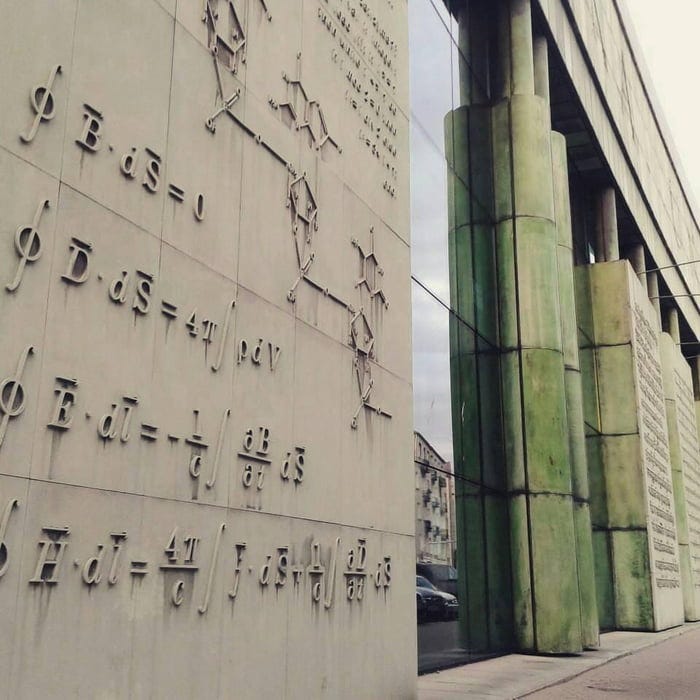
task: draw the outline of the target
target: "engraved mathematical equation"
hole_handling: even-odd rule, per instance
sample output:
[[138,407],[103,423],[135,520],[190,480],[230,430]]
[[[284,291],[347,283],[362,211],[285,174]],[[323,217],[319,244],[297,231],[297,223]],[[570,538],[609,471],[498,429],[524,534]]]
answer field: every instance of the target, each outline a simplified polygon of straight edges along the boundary
[[662,373],[658,357],[658,343],[656,333],[639,306],[635,304],[633,321],[635,364],[638,380],[639,411],[640,425],[639,429],[643,461],[646,474],[647,497],[653,554],[652,558],[655,584],[658,588],[679,588],[681,584],[677,545],[672,485],[670,481],[670,464]]
[[674,381],[676,404],[676,411],[682,466],[683,495],[685,499],[687,523],[690,549],[692,576],[694,587],[700,588],[700,446],[698,442],[697,426],[692,386],[688,384],[681,373],[674,369]]
[[[272,339],[240,333],[236,338],[230,339],[236,308],[236,299],[227,300],[222,312],[203,311],[173,298],[159,297],[155,270],[134,267],[109,274],[103,271],[95,271],[95,250],[89,241],[72,236],[59,276],[62,282],[71,288],[85,288],[92,277],[102,286],[107,300],[133,314],[136,319],[149,317],[155,308],[159,308],[164,322],[164,333],[168,333],[172,323],[191,341],[200,340],[211,372],[218,372],[223,366],[227,348],[234,343],[236,365],[267,369],[271,373],[275,373],[282,355],[282,347]],[[332,300],[347,315],[348,331],[347,343],[355,350],[354,366],[360,403],[351,420],[352,427],[357,428],[359,414],[363,409],[391,419],[391,412],[373,402],[372,362],[377,359],[374,323],[390,306],[382,285],[384,271],[375,252],[374,229],[369,230],[369,245],[352,238],[351,244],[358,251],[358,272],[355,281],[358,297],[354,305],[311,276],[311,268],[315,258],[315,239],[318,226],[318,206],[315,196],[305,175],[299,176],[290,171],[286,205],[290,210],[295,254],[299,272],[288,294],[288,301],[295,303],[298,285],[303,281],[317,292]],[[15,235],[16,267],[11,279],[5,286],[7,292],[17,296],[28,267],[36,265],[40,258],[43,246],[39,227],[43,211],[50,205],[49,200],[40,198],[31,223],[19,226]],[[16,395],[11,402],[9,395],[4,399],[0,398],[0,446],[9,419],[21,413],[12,404],[17,402]]]
[[[150,146],[131,146],[131,147],[119,157],[118,170],[126,179],[140,182],[144,192],[154,196],[161,190],[164,165],[163,157]],[[19,134],[21,141],[28,146],[32,143],[42,123],[51,121],[55,115],[55,98],[53,92],[57,76],[63,71],[60,64],[52,67],[45,85],[35,86],[30,93],[30,102],[35,115],[26,131]],[[105,140],[104,115],[97,107],[83,102],[83,122],[74,141],[85,153],[96,154],[106,148],[111,153],[115,151],[115,146]],[[192,215],[195,221],[200,222],[204,219],[206,208],[205,195],[201,192],[195,192],[191,198]],[[175,202],[185,204],[186,192],[174,182],[168,182],[167,193]],[[18,250],[31,251],[31,243],[37,239],[26,232],[22,238],[18,230],[17,239]],[[32,231],[36,229],[39,214],[37,213]],[[40,246],[36,252],[37,258],[40,253]]]
[[[236,299],[225,302],[223,311],[218,313],[202,312],[197,307],[187,306],[172,299],[157,297],[157,282],[155,270],[132,268],[107,275],[102,270],[95,273],[96,281],[104,285],[106,298],[114,304],[132,312],[136,318],[149,316],[154,307],[158,307],[165,322],[164,331],[168,331],[171,323],[180,326],[184,335],[192,339],[201,339],[206,353],[213,344],[215,349],[209,362],[210,369],[217,373],[223,365],[226,350],[231,342],[229,338],[234,321]],[[39,230],[42,213],[50,204],[48,200],[39,200],[31,223],[19,227],[15,235],[16,267],[11,280],[5,284],[6,291],[14,294],[18,291],[28,268],[40,259],[43,248],[42,235]],[[271,373],[276,370],[283,350],[274,340],[253,336],[234,338],[236,364],[268,368]],[[91,243],[73,236],[69,244],[60,280],[71,287],[82,287],[87,283],[94,271],[94,250]]]
[[[241,91],[225,98],[221,73],[222,67],[235,73],[246,58],[245,29],[234,3],[229,0],[204,0],[202,20],[205,24],[222,105],[205,123],[213,133],[217,117],[226,113],[284,164],[290,174],[286,205],[292,210],[292,223],[299,273],[288,294],[289,301],[295,302],[297,285],[304,281],[346,309],[349,328],[348,343],[355,351],[354,366],[360,403],[351,420],[352,428],[357,427],[359,414],[364,409],[390,419],[392,414],[373,401],[372,361],[377,360],[375,343],[376,299],[387,309],[387,299],[378,281],[383,272],[374,253],[373,235],[369,254],[356,239],[352,241],[361,255],[362,270],[357,285],[360,302],[357,306],[341,298],[326,285],[317,282],[309,274],[314,258],[313,239],[318,226],[318,205],[304,173],[298,174],[290,163],[243,123],[231,109]],[[363,49],[360,54],[373,65],[375,54],[382,59],[384,88],[397,89],[389,74],[396,71],[391,55],[396,55],[396,45],[365,2],[356,3],[347,1],[347,8],[335,10],[335,18],[349,35],[358,34],[348,40],[364,46],[365,37],[373,37],[370,55]],[[301,62],[295,78],[284,75],[287,91],[286,100],[272,105],[290,112],[298,130],[307,132],[312,145],[319,151],[329,144],[340,152],[340,147],[328,128],[322,106],[307,90],[301,76]],[[97,281],[106,283],[109,300],[130,309],[136,316],[147,316],[151,310],[156,282],[154,270],[135,268],[106,276],[97,271]],[[223,360],[235,299],[226,305],[223,322],[208,313],[200,314],[196,308],[184,310],[184,326],[190,337],[202,337],[206,353],[220,327],[217,350],[211,369],[218,372]],[[30,224],[20,226],[15,235],[15,248],[18,259],[15,275],[5,286],[11,294],[19,288],[27,268],[40,260],[43,245],[38,225],[49,200],[41,200]],[[161,187],[162,159],[153,149],[132,147],[119,158],[119,169],[125,178],[140,181],[146,192],[154,195]],[[53,119],[55,112],[53,91],[62,67],[54,66],[45,85],[31,91],[31,103],[35,116],[22,141],[30,144],[42,123]],[[85,284],[90,276],[92,244],[76,236],[72,238],[66,271],[60,276],[65,283],[77,286]],[[104,114],[85,102],[82,128],[75,143],[88,153],[98,153],[105,145]],[[267,339],[238,339],[237,361],[260,365],[262,347],[268,348],[270,370],[274,371],[282,349]],[[176,322],[181,307],[171,299],[160,299],[162,313],[167,322]],[[193,217],[202,222],[206,209],[204,193],[197,192],[193,201]],[[185,191],[172,181],[166,190],[176,202],[185,202]],[[367,103],[374,109],[374,98],[365,94]],[[267,19],[271,16],[265,4]]]
[[[125,394],[99,414],[95,430],[97,438],[107,444],[112,443],[124,445],[130,442],[137,432],[140,439],[152,444],[164,438],[172,445],[183,444],[187,450],[182,467],[196,483],[203,477],[207,489],[214,488],[220,467],[232,409],[225,408],[219,420],[215,441],[205,437],[201,427],[201,418],[199,409],[193,410],[192,431],[188,436],[165,430],[151,420],[139,420],[139,397],[135,394]],[[282,481],[299,485],[304,481],[307,456],[307,449],[301,445],[292,446],[278,454],[272,453],[273,437],[271,429],[265,425],[247,428],[241,439],[237,458],[241,465],[241,483],[245,489],[254,488],[259,491],[263,489],[267,473],[275,466]],[[55,380],[53,409],[47,428],[54,431],[65,432],[70,430],[78,413],[79,382],[75,378],[59,376]],[[25,407],[24,389],[21,383],[22,371],[33,349],[30,345],[21,354],[15,374],[0,384],[0,407],[3,413],[0,425],[0,447],[10,421],[22,413]],[[92,421],[92,412],[83,408],[81,412],[85,421]],[[192,500],[198,499],[198,490],[194,490]]]
[[[72,553],[71,548],[72,527],[67,524],[42,526],[37,544],[38,550],[27,584],[35,588],[69,585],[70,578],[88,588],[100,586],[115,587],[127,580],[142,580],[149,576],[159,576],[163,579],[166,602],[175,608],[195,606],[202,616],[207,612],[213,595],[222,593],[233,605],[249,586],[281,592],[286,588],[304,592],[310,604],[328,610],[334,607],[338,594],[350,604],[362,604],[370,589],[388,594],[392,583],[392,555],[384,555],[370,563],[367,539],[362,536],[344,548],[340,537],[336,537],[330,546],[325,547],[314,537],[303,548],[285,543],[272,548],[258,560],[251,559],[248,542],[227,535],[227,526],[222,521],[209,536],[214,540],[211,551],[205,560],[201,555],[204,533],[176,526],[163,539],[163,548],[152,558],[146,558],[138,547],[131,549],[128,530],[108,531],[91,551]],[[14,512],[21,506],[17,499],[9,499],[5,504],[0,525],[0,585],[11,565],[12,557],[7,545],[7,531]],[[224,576],[226,583],[222,592],[216,585]]]
[[328,10],[318,7],[318,20],[336,42],[336,47],[332,50],[331,59],[343,76],[347,84],[346,101],[357,118],[359,129],[358,135],[372,160],[380,166],[384,177],[382,187],[391,197],[395,197],[398,177],[398,157],[397,138],[400,128],[400,120],[395,101],[397,82],[397,62],[398,48],[396,42],[364,0],[326,0]]

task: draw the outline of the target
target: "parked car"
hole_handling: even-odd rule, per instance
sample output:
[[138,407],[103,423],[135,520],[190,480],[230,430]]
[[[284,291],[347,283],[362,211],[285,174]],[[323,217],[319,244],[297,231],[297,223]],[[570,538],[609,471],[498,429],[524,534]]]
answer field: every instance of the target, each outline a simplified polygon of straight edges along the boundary
[[452,595],[458,598],[458,577],[457,570],[453,567],[446,564],[424,563],[416,563],[416,574],[422,576],[432,583],[435,587]]
[[425,578],[421,576],[416,576],[417,617],[419,622],[431,620],[448,620],[455,619],[458,614],[458,602],[455,596],[438,589],[429,581]]

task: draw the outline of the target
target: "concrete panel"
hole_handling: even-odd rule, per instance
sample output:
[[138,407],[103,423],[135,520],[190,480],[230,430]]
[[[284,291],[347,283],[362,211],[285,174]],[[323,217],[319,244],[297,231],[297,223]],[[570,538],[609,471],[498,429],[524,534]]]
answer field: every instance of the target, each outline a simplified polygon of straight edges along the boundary
[[[139,434],[140,421],[156,421],[154,417],[146,417],[141,399],[152,385],[155,328],[160,312],[156,305],[160,253],[158,240],[128,221],[68,187],[63,185],[58,206],[54,263],[48,292],[45,325],[46,346],[39,399],[41,413],[36,425],[32,477],[138,493],[142,488],[143,470],[138,468],[138,451],[143,446]],[[99,465],[104,459],[112,464],[111,469]]]
[[672,475],[674,508],[681,561],[682,585],[686,620],[696,620],[700,618],[700,457],[691,372],[690,367],[670,335],[663,333],[661,337],[661,350]]
[[551,132],[549,126],[549,104],[543,99],[534,95],[514,95],[511,99],[511,116],[513,167],[514,207],[518,216],[537,217],[554,221],[554,204],[552,163],[551,156]]
[[[534,602],[537,618],[536,636],[538,651],[577,652],[583,648],[579,615],[557,616],[556,610],[578,610],[580,604],[572,501],[570,497],[540,494],[530,498],[530,526],[532,530],[532,543]],[[556,561],[556,567],[551,566]]]
[[[64,182],[160,238],[164,201],[167,196],[167,182],[165,178],[169,105],[172,75],[174,20],[157,3],[129,0],[120,4],[81,3],[74,28],[75,36],[61,175]],[[114,39],[105,42],[106,31]]]
[[[602,436],[589,436],[589,456],[599,456],[590,462],[592,497],[592,516],[597,527],[607,528],[614,600],[614,625],[622,629],[662,629],[682,622],[681,568],[673,500],[671,462],[659,339],[653,308],[627,262],[594,264],[588,268],[594,318],[597,366]],[[605,572],[604,557],[599,542],[596,558],[597,566],[604,566],[596,574],[607,590],[610,580]],[[607,607],[607,597],[601,594],[600,602]],[[604,607],[605,620],[611,618]],[[605,345],[606,340],[617,344]]]
[[527,476],[529,488],[533,491],[552,491],[560,493],[571,493],[571,478],[564,384],[563,355],[550,350],[523,350],[522,355],[522,375]]
[[105,491],[80,489],[31,481],[24,510],[24,545],[17,567],[20,581],[17,591],[17,628],[9,688],[12,697],[31,697],[67,694],[77,697],[100,695],[124,696],[130,694],[130,648],[135,598],[140,594],[140,586],[129,580],[129,564],[125,555],[126,546],[139,539],[141,519],[141,500]]
[[[214,134],[204,124],[217,109],[218,83],[210,52],[201,46],[178,24],[175,28],[175,45],[172,70],[172,87],[168,125],[168,146],[165,158],[163,216],[162,239],[234,281],[237,277],[240,216],[242,190],[242,152],[244,143],[248,138],[226,113],[218,118]],[[223,73],[222,79],[227,96],[243,88],[234,76]],[[242,97],[234,109],[239,110],[246,99]],[[192,7],[197,3],[183,3]]]
[[[241,697],[259,697],[261,687],[280,696],[307,697],[332,684],[342,696],[358,663],[369,668],[373,687],[410,696],[415,665],[414,643],[394,627],[389,627],[391,664],[371,664],[372,649],[366,642],[368,624],[389,624],[383,617],[413,611],[412,579],[396,580],[391,564],[411,554],[412,538],[296,520],[280,537],[279,518],[198,505],[182,505],[174,518],[171,502],[91,490],[76,511],[75,496],[85,489],[35,482],[27,495],[21,479],[2,477],[3,500],[17,501],[7,527],[7,569],[3,571],[2,594],[13,596],[3,608],[18,619],[13,649],[3,656],[11,697],[51,696],[57,688],[79,698],[96,695],[166,697],[225,697],[235,684]],[[283,635],[268,634],[281,620],[309,643],[288,646]],[[39,545],[21,548],[20,519]],[[373,697],[365,679],[360,685],[355,677],[352,697]],[[306,663],[309,645],[322,639],[316,665]],[[28,671],[50,667],[57,659],[60,663],[50,675]],[[251,638],[265,638],[266,646],[250,645]],[[403,666],[407,672],[401,682],[394,671]],[[85,672],[86,657],[97,674]],[[271,651],[278,663],[267,663]],[[169,654],[153,653],[165,646]]]
[[58,3],[10,2],[0,12],[0,40],[9,53],[0,71],[0,86],[7,103],[0,129],[0,641],[1,698],[69,697],[415,698],[414,496],[410,470],[412,447],[406,5],[369,2],[352,14],[337,2],[127,0],[119,3],[67,1]]
[[50,282],[54,248],[59,185],[57,180],[4,150],[0,150],[0,209],[3,213],[0,231],[0,314],[3,325],[3,358],[0,365],[0,381],[13,380],[5,387],[10,393],[15,386],[14,399],[10,402],[10,394],[3,395],[3,415],[0,424],[0,473],[28,476],[33,452],[32,437],[37,416],[37,396],[39,391],[42,360],[45,352],[44,329],[46,314],[46,300]]
[[596,358],[596,373],[598,378],[599,406],[601,426],[601,432],[612,434],[635,434],[638,429],[637,405],[633,371],[633,351],[630,344],[596,348],[595,352]]
[[595,570],[596,598],[599,626],[601,630],[613,629],[615,625],[615,612],[614,591],[611,564],[611,556],[609,539],[610,533],[604,530],[593,530],[592,536]]
[[526,217],[521,217],[515,220],[515,231],[518,281],[518,305],[520,317],[520,344],[526,348],[546,348],[562,352],[562,330],[560,318],[559,277],[557,262],[556,229],[549,220]]
[[[60,176],[63,154],[63,141],[67,123],[66,110],[73,64],[73,42],[78,0],[70,0],[60,3],[46,3],[41,0],[13,0],[3,5],[3,36],[6,54],[0,70],[0,90],[3,97],[3,118],[0,124],[0,145],[40,169],[56,177]],[[51,37],[51,41],[37,41],[36,37]]]

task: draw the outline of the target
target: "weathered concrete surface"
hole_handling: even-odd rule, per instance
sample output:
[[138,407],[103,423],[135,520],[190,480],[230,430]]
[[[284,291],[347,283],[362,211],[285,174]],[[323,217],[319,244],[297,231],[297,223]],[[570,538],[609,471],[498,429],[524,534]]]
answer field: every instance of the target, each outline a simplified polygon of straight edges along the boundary
[[[510,618],[517,649],[547,653],[576,652],[597,643],[597,623],[581,388],[572,269],[572,242],[565,140],[552,132],[548,93],[547,47],[543,37],[538,37],[535,64],[529,0],[513,0],[500,6],[498,66],[504,82],[492,107],[472,103],[454,110],[445,118],[448,159],[454,170],[449,179],[450,290],[452,307],[500,350],[499,365],[493,361],[493,351],[452,318],[451,325],[452,411],[457,473],[507,495],[507,500],[486,497],[477,487],[457,485],[458,523],[466,536],[458,560],[469,562],[461,584],[465,602],[465,633],[471,649],[496,648],[494,639],[507,642],[510,631],[504,627]],[[500,397],[476,402],[471,398],[499,374]],[[461,190],[459,183],[475,173],[475,191]],[[493,211],[483,209],[478,202],[493,202]],[[505,520],[511,532],[496,526]],[[491,447],[502,443],[503,455]]]
[[557,233],[557,255],[562,344],[564,357],[566,409],[572,493],[574,500],[574,523],[580,603],[582,644],[586,648],[597,647],[599,639],[599,625],[597,609],[589,500],[590,496],[587,461],[583,408],[583,396],[579,352],[573,266],[573,247],[566,142],[563,135],[553,132],[551,136],[554,197],[554,210]]
[[683,622],[683,608],[665,405],[656,313],[627,260],[577,267],[577,303],[586,341],[594,361],[584,363],[584,396],[588,395],[587,408],[589,472],[598,604],[602,628],[660,630]]
[[[532,37],[524,51],[523,13],[527,3],[512,2],[510,6],[512,91],[494,106],[492,120],[495,205],[503,407],[508,490],[514,492],[510,504],[511,550],[515,638],[518,649],[546,652],[580,651],[594,635],[582,634],[580,604],[591,597],[581,594],[577,550],[571,543],[590,548],[583,537],[575,538],[574,504],[565,376],[565,352],[562,340],[562,315],[574,309],[561,309],[558,237],[568,238],[566,218],[560,210],[561,232],[555,222],[555,172],[561,174],[561,157],[553,170],[549,105],[546,98],[535,93],[532,59]],[[569,205],[557,197],[564,210]],[[584,623],[592,617],[585,611]]]
[[661,334],[661,354],[672,473],[673,492],[684,604],[685,619],[691,621],[700,620],[700,459],[691,370],[674,338],[665,332]]
[[[0,680],[0,698],[75,697],[411,697],[415,694],[414,487],[405,469],[412,461],[408,128],[407,5],[372,0],[352,14],[340,0],[81,1],[7,0],[0,3],[0,95]],[[371,85],[384,96],[371,109],[378,126],[368,130],[369,106],[347,98]]]

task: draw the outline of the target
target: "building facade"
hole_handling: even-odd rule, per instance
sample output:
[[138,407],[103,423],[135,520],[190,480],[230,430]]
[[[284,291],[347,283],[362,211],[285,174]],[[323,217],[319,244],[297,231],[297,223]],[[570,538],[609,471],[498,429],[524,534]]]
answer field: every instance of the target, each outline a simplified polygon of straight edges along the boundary
[[416,492],[416,528],[415,532],[416,562],[453,565],[453,541],[454,493],[450,486],[453,481],[451,464],[445,461],[420,433],[414,432],[414,457]]
[[[446,183],[447,264],[441,277],[426,271],[424,288],[449,308],[449,379],[455,475],[462,644],[470,650],[516,649],[530,652],[573,653],[597,646],[600,629],[659,630],[697,619],[700,472],[696,412],[698,333],[698,248],[700,236],[692,207],[637,52],[624,4],[526,0],[468,1],[423,8],[414,12],[415,31],[430,32],[431,19],[444,42],[449,91],[415,103],[419,123],[414,129],[414,155],[440,167]],[[412,89],[437,90],[428,77],[440,72],[413,59]],[[428,243],[420,240],[420,216],[414,215],[414,253]],[[421,143],[432,140],[430,157],[421,152]],[[422,204],[420,193],[413,196],[417,212]]]
[[[0,0],[0,96],[0,677],[0,697],[128,697],[413,698],[416,672],[415,558],[456,557],[459,573],[458,647],[465,652],[574,653],[597,646],[600,629],[658,630],[700,618],[700,302],[700,233],[693,205],[621,1],[525,0]],[[416,511],[429,489],[430,545],[416,537]]]
[[4,0],[0,4],[0,96],[0,678],[0,697],[220,698],[412,697],[415,687],[414,515],[413,511],[408,190],[407,15],[406,2],[313,0]]

